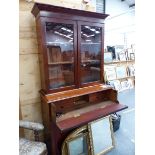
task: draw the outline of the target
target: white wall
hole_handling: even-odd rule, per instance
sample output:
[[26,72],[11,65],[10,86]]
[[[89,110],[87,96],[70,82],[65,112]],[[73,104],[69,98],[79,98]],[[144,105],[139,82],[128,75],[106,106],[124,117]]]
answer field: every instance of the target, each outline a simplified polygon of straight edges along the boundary
[[135,43],[134,35],[135,33],[135,22],[134,20],[135,16],[135,12],[134,8],[129,8],[128,4],[124,1],[123,3],[121,0],[106,0],[106,14],[107,14],[111,15],[105,20],[105,47],[108,45],[124,45],[124,44],[129,47],[130,45]]

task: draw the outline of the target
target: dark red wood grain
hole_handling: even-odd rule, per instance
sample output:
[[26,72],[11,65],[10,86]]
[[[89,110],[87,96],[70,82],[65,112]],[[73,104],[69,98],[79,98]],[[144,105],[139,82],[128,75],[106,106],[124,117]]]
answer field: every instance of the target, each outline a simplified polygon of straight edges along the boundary
[[99,109],[89,112],[83,114],[78,117],[75,117],[69,118],[65,120],[58,122],[57,121],[57,125],[61,131],[62,132],[67,131],[65,130],[69,130],[73,128],[78,127],[85,124],[89,123],[89,122],[100,118],[108,115],[119,111],[124,109],[129,108],[125,105],[119,104],[115,103],[117,104],[113,103],[115,104],[110,105],[105,108]]
[[57,6],[49,5],[47,4],[35,3],[32,9],[32,11],[31,11],[34,16],[37,17],[38,13],[41,12],[45,11],[46,12],[53,12],[57,13],[68,14],[74,16],[72,15],[87,17],[91,17],[95,18],[104,19],[108,16],[110,15],[106,14],[105,14],[93,12],[81,10],[74,9],[68,8]]

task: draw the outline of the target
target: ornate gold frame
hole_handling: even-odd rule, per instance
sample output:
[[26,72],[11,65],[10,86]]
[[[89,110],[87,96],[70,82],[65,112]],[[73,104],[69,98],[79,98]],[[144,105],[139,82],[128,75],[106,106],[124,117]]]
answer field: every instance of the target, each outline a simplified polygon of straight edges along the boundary
[[[112,123],[112,119],[111,116],[107,116],[107,117],[102,118],[89,123],[88,124],[89,137],[90,141],[91,153],[93,155],[99,155],[104,154],[108,152],[115,147],[114,135]],[[93,139],[92,135],[91,124],[99,121],[104,119],[107,118],[108,118],[110,123],[110,128],[112,141],[112,145],[113,146],[109,147],[101,152],[97,154],[94,153]]]
[[88,139],[89,141],[88,137],[88,133],[81,133],[79,134],[73,138],[66,141],[67,145],[67,147],[68,155],[70,155],[69,150],[69,142],[70,142],[76,139],[81,137],[85,137],[86,139],[88,151],[89,153],[89,143]]
[[[87,134],[87,137],[88,138],[88,133],[87,133],[88,129],[87,125],[83,126],[77,129],[70,133],[64,141],[62,145],[61,151],[62,149],[62,155],[68,155],[67,143],[72,140],[75,139],[83,134]],[[89,138],[88,140],[87,138],[88,146],[88,155],[90,155],[90,149]]]
[[[112,120],[111,116],[106,116],[106,117],[96,120],[92,122],[88,123],[88,125],[83,126],[75,130],[68,135],[64,141],[62,145],[61,151],[62,149],[62,155],[69,155],[68,148],[68,143],[73,140],[81,136],[87,136],[87,141],[88,151],[88,155],[99,155],[104,154],[108,152],[115,147],[114,133],[113,130]],[[92,135],[91,124],[99,121],[104,119],[107,118],[108,118],[110,123],[111,138],[112,140],[112,146],[107,148],[108,149],[105,149],[101,152],[97,154],[94,154],[93,138]]]

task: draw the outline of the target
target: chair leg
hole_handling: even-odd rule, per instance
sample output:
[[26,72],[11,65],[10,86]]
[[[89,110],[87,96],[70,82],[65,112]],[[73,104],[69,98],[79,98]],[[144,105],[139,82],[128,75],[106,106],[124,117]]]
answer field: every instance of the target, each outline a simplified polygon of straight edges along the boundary
[[35,141],[39,141],[39,132],[38,131],[34,131],[34,135]]

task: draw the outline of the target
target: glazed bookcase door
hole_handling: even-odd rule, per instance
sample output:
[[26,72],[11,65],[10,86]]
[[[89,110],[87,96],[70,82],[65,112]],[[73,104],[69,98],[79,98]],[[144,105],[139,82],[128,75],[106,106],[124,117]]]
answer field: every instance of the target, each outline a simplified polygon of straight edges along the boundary
[[48,76],[48,80],[49,86],[48,86],[50,90],[58,89],[62,89],[70,87],[74,87],[76,84],[76,79],[75,81],[76,73],[76,61],[77,63],[76,57],[77,53],[76,46],[77,39],[76,34],[76,23],[72,21],[64,20],[52,19],[50,19],[45,21],[45,31],[46,35],[45,36],[46,42],[47,62],[47,66],[48,72],[47,70]]
[[99,82],[103,81],[103,48],[104,50],[103,43],[104,39],[103,38],[103,24],[94,23],[84,22],[78,22],[78,31],[80,32],[78,35],[78,51],[80,51],[79,56],[79,63],[80,81],[81,85],[87,85],[97,83],[101,83]]

